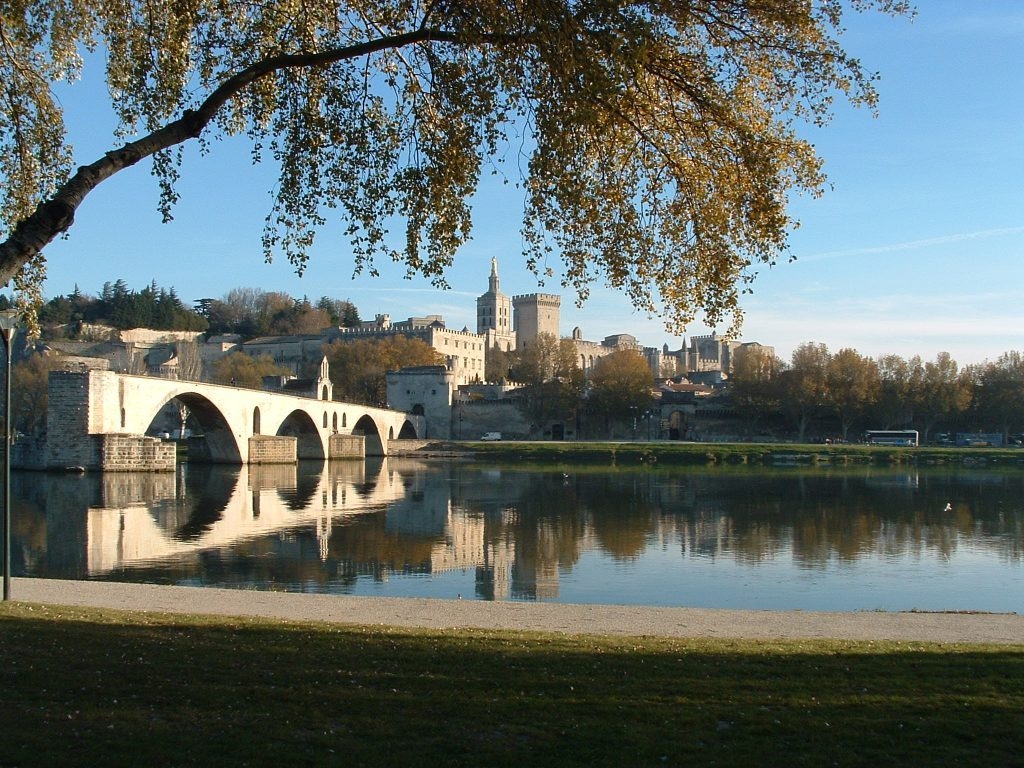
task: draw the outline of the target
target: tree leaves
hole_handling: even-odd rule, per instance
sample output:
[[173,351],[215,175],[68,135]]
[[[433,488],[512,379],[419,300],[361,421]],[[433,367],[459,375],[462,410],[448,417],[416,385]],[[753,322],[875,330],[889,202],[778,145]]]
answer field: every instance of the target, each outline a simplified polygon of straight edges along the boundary
[[[796,130],[800,122],[827,123],[836,95],[874,109],[873,76],[839,45],[843,1],[695,0],[685,3],[620,0],[497,0],[419,5],[400,0],[326,0],[313,4],[274,0],[256,5],[209,0],[154,5],[133,0],[115,5],[84,0],[21,0],[0,15],[0,80],[6,84],[0,110],[1,278],[15,280],[29,298],[37,295],[44,274],[43,247],[69,228],[80,201],[97,185],[141,158],[152,158],[166,220],[174,204],[181,157],[173,148],[198,137],[243,133],[253,142],[253,159],[277,163],[280,172],[262,240],[266,259],[285,257],[302,272],[320,231],[338,221],[351,249],[352,269],[375,274],[377,258],[393,259],[444,288],[446,274],[471,232],[471,200],[485,166],[499,164],[510,146],[523,155],[516,169],[525,194],[523,232],[525,264],[541,277],[551,259],[561,260],[563,284],[584,300],[596,281],[623,291],[640,311],[661,314],[674,332],[702,313],[709,323],[741,320],[740,293],[758,270],[785,254],[792,222],[786,207],[792,193],[820,194],[824,187],[820,158]],[[100,43],[108,53],[108,81],[121,126],[117,138],[141,137],[73,174],[60,111],[49,86],[78,72],[78,48]],[[854,0],[853,9],[909,14],[905,0]]]

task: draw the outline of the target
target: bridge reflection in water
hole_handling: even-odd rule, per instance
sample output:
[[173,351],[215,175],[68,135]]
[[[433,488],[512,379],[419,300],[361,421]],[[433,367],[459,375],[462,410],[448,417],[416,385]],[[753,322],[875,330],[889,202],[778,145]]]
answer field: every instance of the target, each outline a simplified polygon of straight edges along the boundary
[[[229,468],[198,465],[180,467],[177,473],[114,473],[47,476],[45,541],[23,547],[27,574],[45,576],[56,567],[61,578],[117,578],[134,570],[191,570],[187,563],[233,550],[272,557],[309,531],[314,530],[321,564],[331,559],[331,536],[362,521],[354,537],[366,540],[361,545],[349,540],[343,548],[356,557],[333,556],[335,573],[352,578],[370,574],[384,581],[391,570],[437,573],[474,568],[488,598],[508,596],[508,576],[515,546],[509,542],[485,544],[483,516],[455,514],[448,484],[425,483],[426,465],[411,459],[371,458],[364,462],[301,463],[297,465],[252,465]],[[20,495],[34,496],[27,485],[39,474],[20,475]]]

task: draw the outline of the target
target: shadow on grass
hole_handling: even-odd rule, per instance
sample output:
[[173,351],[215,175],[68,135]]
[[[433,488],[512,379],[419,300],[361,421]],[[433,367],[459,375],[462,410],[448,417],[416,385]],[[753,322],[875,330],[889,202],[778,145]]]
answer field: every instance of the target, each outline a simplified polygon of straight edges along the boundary
[[810,643],[559,636],[509,632],[400,630],[197,617],[179,617],[8,604],[0,608],[0,765],[478,765],[482,766],[809,765],[1019,765],[1024,741],[1024,648],[823,641]]

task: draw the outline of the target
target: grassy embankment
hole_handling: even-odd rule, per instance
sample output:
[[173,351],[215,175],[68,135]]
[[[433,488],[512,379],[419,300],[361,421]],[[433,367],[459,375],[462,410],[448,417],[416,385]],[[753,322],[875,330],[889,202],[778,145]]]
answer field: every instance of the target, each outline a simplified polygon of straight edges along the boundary
[[438,442],[424,452],[467,452],[480,461],[522,461],[542,463],[645,464],[674,465],[741,464],[773,465],[784,464],[904,464],[927,465],[979,464],[1024,467],[1024,449],[923,447],[907,448],[863,445],[643,442],[552,442],[515,441],[494,442],[465,441],[461,442]]
[[772,642],[562,636],[515,632],[410,630],[242,619],[135,614],[10,603],[0,605],[0,766],[138,765],[635,766],[673,765],[1020,766],[1024,747],[1024,646],[1013,647],[824,641]]

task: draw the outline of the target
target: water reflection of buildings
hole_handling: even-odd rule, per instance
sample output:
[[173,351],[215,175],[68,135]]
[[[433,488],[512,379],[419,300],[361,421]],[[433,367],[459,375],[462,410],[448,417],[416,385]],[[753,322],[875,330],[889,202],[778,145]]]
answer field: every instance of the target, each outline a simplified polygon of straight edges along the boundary
[[514,559],[515,545],[511,540],[489,540],[487,533],[493,522],[504,522],[508,512],[501,507],[489,515],[456,505],[452,498],[452,487],[447,483],[426,483],[422,473],[414,473],[406,477],[413,480],[406,496],[389,505],[386,520],[386,530],[399,536],[430,540],[429,563],[424,564],[424,570],[432,574],[475,570],[478,594],[491,599],[506,599],[509,594],[509,576],[511,564]]
[[[241,466],[234,475],[211,474],[212,483],[195,489],[175,476],[167,477],[161,488],[147,487],[146,475],[103,473],[101,504],[87,510],[87,562],[90,575],[229,546],[313,523],[323,552],[337,518],[365,513],[384,506],[405,493],[403,487],[390,475],[368,479],[364,462],[335,462],[316,474],[302,473],[293,465]],[[194,492],[199,498],[188,498]]]
[[[91,502],[75,494],[55,494],[63,508],[84,503],[84,575],[97,576],[126,569],[199,559],[208,553],[265,541],[265,547],[301,549],[293,539],[314,533],[320,562],[331,561],[337,573],[349,576],[368,575],[384,580],[395,568],[437,574],[459,570],[476,572],[477,592],[492,599],[506,599],[511,591],[510,576],[515,568],[515,544],[511,538],[488,539],[487,529],[496,522],[500,528],[505,512],[489,515],[454,507],[448,483],[428,482],[424,465],[411,460],[393,459],[374,463],[336,462],[315,471],[284,465],[241,467],[231,473],[185,467],[183,471],[209,475],[200,479],[160,474],[101,474]],[[367,517],[383,521],[383,535],[390,537],[398,554],[386,563],[387,555],[352,546],[352,539],[367,535]],[[50,520],[66,516],[57,510],[47,510]],[[343,535],[350,528],[354,536]]]

